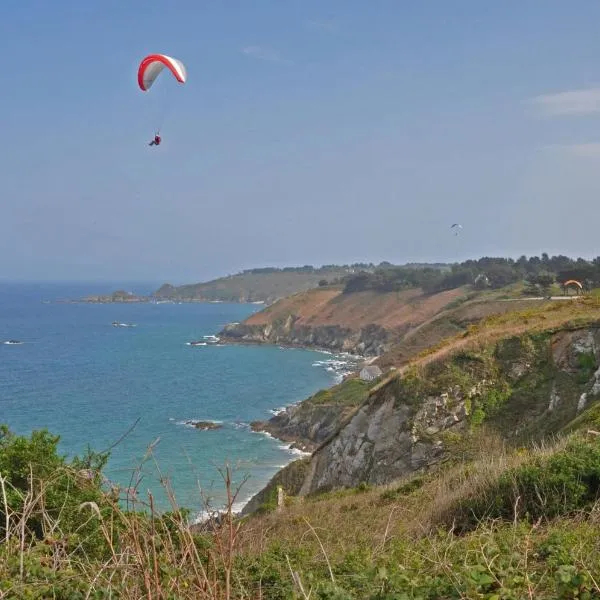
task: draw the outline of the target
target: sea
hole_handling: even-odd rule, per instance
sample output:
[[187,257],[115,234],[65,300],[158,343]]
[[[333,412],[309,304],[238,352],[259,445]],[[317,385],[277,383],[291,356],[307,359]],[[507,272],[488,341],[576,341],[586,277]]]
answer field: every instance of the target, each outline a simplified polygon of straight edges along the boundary
[[[82,456],[88,448],[100,452],[112,448],[105,474],[107,486],[119,486],[125,495],[145,503],[151,493],[158,509],[171,509],[173,500],[197,517],[224,506],[226,495],[221,472],[229,465],[237,495],[234,508],[238,510],[281,468],[301,454],[286,444],[249,428],[250,421],[268,419],[279,410],[341,380],[344,374],[355,366],[356,357],[274,346],[221,344],[215,337],[226,323],[241,321],[263,307],[251,304],[211,303],[166,303],[94,304],[68,301],[121,288],[145,295],[157,286],[128,286],[119,282],[96,284],[0,283],[0,421],[17,434],[29,435],[33,430],[45,429],[60,436],[59,451],[67,457]],[[221,427],[201,431],[192,425],[198,421],[212,421]],[[192,341],[200,341],[202,345],[188,345]]]

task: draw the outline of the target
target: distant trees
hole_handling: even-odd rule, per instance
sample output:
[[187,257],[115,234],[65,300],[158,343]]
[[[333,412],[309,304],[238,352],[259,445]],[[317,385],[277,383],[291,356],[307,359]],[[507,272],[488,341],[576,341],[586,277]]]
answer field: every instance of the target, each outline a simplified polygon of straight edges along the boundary
[[347,275],[344,279],[344,294],[367,290],[383,292],[419,287],[426,293],[437,292],[470,284],[479,289],[489,288],[498,289],[520,281],[527,282],[526,293],[545,296],[555,282],[562,283],[570,279],[578,280],[587,288],[600,286],[600,256],[591,261],[581,258],[573,259],[563,255],[551,256],[545,253],[540,257],[530,257],[522,256],[517,259],[497,257],[483,257],[477,260],[469,260],[453,265],[448,271],[448,266],[431,267],[388,266],[388,263],[382,263],[370,272],[362,270],[357,273]]
[[528,276],[526,282],[526,286],[524,290],[525,294],[533,296],[546,296],[550,293],[550,289],[555,281],[555,277],[552,273],[542,272],[541,273]]
[[[321,273],[335,271],[355,271],[364,270],[370,272],[374,270],[378,267],[372,263],[354,263],[352,264],[337,265],[335,264],[325,264],[320,267],[316,267],[312,265],[308,265],[292,267],[264,267],[248,269],[242,271],[237,274],[261,274],[284,273]],[[391,263],[385,261],[380,263],[379,267],[394,267]]]

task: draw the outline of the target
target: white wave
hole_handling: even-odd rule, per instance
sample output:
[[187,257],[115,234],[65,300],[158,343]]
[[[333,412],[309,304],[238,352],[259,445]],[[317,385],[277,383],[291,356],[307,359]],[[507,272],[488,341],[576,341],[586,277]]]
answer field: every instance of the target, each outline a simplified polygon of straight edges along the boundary
[[333,378],[333,384],[336,385],[342,382],[347,375],[352,373],[358,368],[359,360],[357,356],[346,353],[341,353],[335,354],[325,351],[325,353],[330,354],[332,358],[314,361],[312,364],[313,367],[322,368],[326,370]]
[[277,408],[269,409],[269,412],[274,415],[276,416],[283,413],[287,410],[287,407],[279,407]]
[[297,448],[293,447],[293,444],[285,444],[283,445],[279,445],[278,448],[287,452],[292,455],[297,456],[309,456],[313,453],[307,452],[306,452]]
[[195,347],[198,346],[206,346],[209,344],[206,342],[186,342],[186,345]]
[[346,352],[342,352],[338,355],[345,358],[348,358],[354,361],[361,361],[365,359],[363,358],[366,358],[361,355],[357,355]]
[[288,450],[292,455],[301,456],[311,456],[312,454],[311,452],[307,452],[299,449],[297,448],[289,448]]
[[2,343],[5,345],[22,345],[23,343],[22,341],[16,340],[7,340]]
[[[216,519],[220,514],[224,514],[226,511],[226,505],[224,505],[219,509],[203,510],[196,514],[191,524],[200,524],[212,519]],[[249,495],[249,496],[233,504],[231,508],[234,515],[240,513],[253,496],[254,495]]]

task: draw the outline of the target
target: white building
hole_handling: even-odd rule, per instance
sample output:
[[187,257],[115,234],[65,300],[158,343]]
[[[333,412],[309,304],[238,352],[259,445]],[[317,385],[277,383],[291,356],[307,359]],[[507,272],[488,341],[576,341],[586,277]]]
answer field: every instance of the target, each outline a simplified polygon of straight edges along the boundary
[[364,381],[372,381],[376,379],[382,375],[382,370],[378,366],[374,365],[371,365],[363,367],[359,374],[360,379]]

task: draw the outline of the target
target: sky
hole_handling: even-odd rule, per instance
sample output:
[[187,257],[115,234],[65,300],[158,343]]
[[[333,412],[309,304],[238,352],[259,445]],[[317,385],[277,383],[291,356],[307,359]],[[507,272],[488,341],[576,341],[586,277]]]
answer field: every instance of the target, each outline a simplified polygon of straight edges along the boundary
[[[0,90],[0,279],[195,282],[253,267],[362,262],[450,262],[483,256],[514,256],[546,253],[590,257],[599,256],[600,191],[600,3],[596,1],[531,0],[399,2],[395,0],[203,0],[127,0],[2,0],[0,7],[0,48],[4,57]],[[148,93],[137,88],[137,67],[144,55],[162,52],[185,62],[189,79],[181,86],[165,70]],[[164,141],[158,148],[146,145],[158,127]],[[455,221],[464,225],[459,237],[448,229]]]

